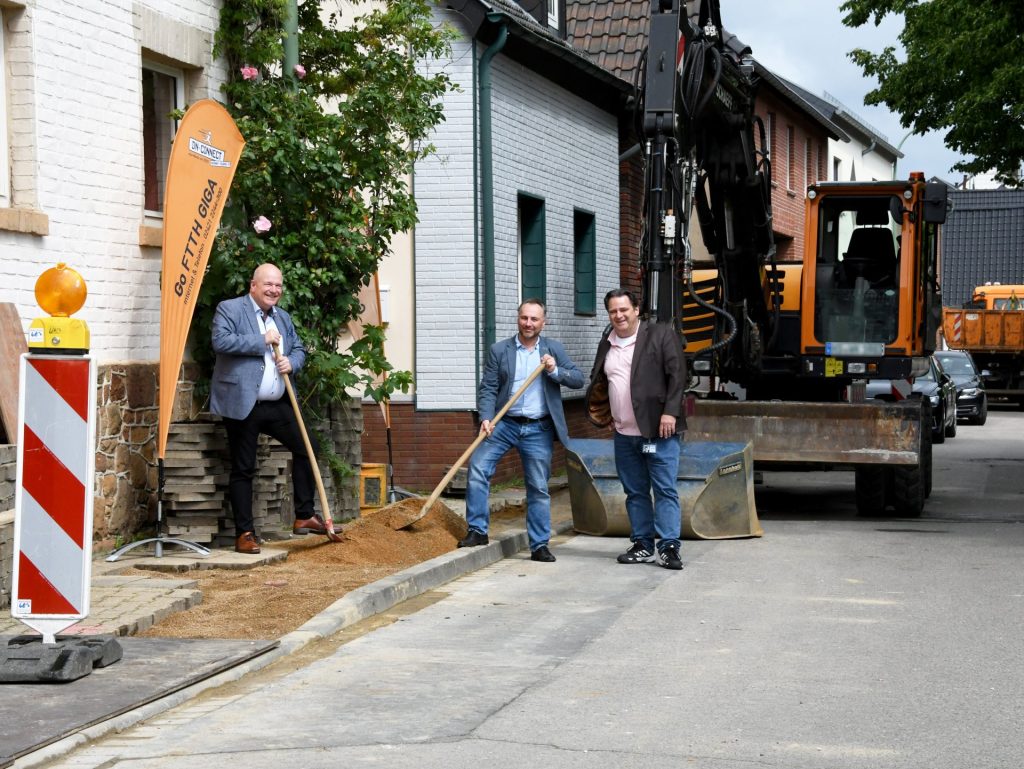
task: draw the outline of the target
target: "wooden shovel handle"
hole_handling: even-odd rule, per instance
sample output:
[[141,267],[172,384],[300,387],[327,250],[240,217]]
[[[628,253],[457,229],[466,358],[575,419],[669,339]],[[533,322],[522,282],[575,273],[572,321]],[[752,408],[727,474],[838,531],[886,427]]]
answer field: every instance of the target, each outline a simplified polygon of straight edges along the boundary
[[[411,523],[422,518],[436,501],[443,489],[470,456],[480,443],[487,437],[485,433],[480,432],[477,437],[463,453],[437,486],[421,510],[419,514]],[[490,422],[493,428],[503,417],[509,409],[523,394],[526,390],[545,368],[543,363],[532,372]]]
[[[289,374],[283,374],[286,390],[293,408],[307,454],[308,459],[312,469],[321,504],[324,521],[329,537],[332,541],[340,541],[340,537],[336,534],[329,506],[326,492],[323,483],[317,460],[308,435]],[[278,344],[274,343],[272,346],[275,362],[281,355]]]

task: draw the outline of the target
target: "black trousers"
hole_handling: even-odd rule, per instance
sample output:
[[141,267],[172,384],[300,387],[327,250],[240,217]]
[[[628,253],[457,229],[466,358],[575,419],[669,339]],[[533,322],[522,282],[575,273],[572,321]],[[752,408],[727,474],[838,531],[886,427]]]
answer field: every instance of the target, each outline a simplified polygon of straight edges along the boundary
[[291,451],[293,470],[292,479],[296,518],[305,519],[313,516],[315,484],[313,473],[297,419],[288,399],[284,397],[276,401],[257,402],[252,411],[244,420],[224,418],[231,460],[228,495],[234,517],[237,537],[246,532],[255,532],[252,510],[253,496],[253,480],[257,471],[257,449],[259,434],[265,434],[275,439]]

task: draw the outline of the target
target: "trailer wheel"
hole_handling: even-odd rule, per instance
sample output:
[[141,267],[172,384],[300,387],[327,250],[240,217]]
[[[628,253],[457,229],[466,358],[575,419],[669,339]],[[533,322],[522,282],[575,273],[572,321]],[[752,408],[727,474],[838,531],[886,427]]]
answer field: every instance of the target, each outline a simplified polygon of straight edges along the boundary
[[898,514],[904,517],[918,517],[922,514],[926,495],[926,473],[925,460],[923,456],[920,464],[916,466],[898,466],[893,468],[893,503]]
[[878,465],[857,467],[855,469],[855,491],[857,511],[858,515],[867,517],[884,515],[886,503],[886,467]]

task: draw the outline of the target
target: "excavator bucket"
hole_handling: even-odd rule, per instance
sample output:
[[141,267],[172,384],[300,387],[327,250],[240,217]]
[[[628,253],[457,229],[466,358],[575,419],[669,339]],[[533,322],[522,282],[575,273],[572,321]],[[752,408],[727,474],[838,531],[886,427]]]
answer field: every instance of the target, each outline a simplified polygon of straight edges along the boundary
[[[719,539],[760,537],[763,533],[756,511],[753,488],[753,451],[751,443],[694,441],[683,441],[677,483],[681,509],[683,537],[689,539]],[[629,536],[630,528],[624,494],[616,472],[613,441],[596,439],[571,439],[566,449],[566,462],[574,529],[581,533],[603,536]]]

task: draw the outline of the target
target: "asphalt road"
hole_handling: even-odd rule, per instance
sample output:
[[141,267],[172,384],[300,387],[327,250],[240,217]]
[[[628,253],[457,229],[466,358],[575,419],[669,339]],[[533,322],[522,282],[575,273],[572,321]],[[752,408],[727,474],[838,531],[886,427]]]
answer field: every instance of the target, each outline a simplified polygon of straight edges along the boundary
[[959,436],[936,448],[934,490],[922,520],[858,519],[854,514],[852,473],[769,475],[757,494],[766,536],[755,540],[683,543],[684,572],[615,564],[625,540],[576,536],[555,541],[556,564],[533,563],[523,556],[505,559],[283,662],[68,755],[51,766],[72,769],[174,769],[230,763],[254,769],[386,766],[390,768],[551,767],[556,769],[649,767],[859,769],[1019,769],[1024,750],[1024,450],[1024,412],[993,412],[986,427],[961,426]]

